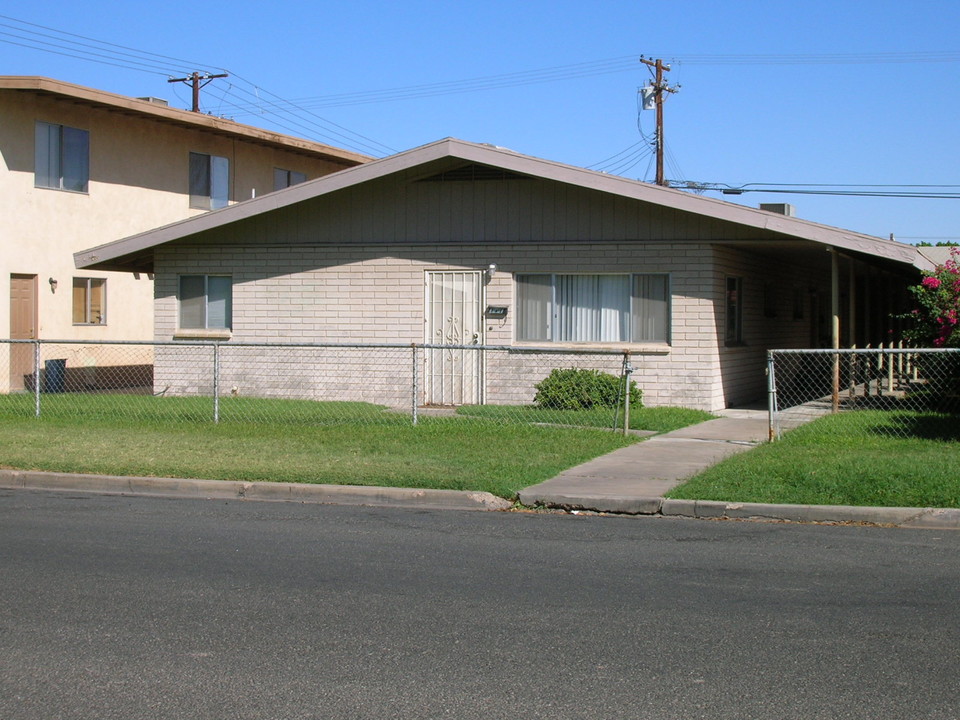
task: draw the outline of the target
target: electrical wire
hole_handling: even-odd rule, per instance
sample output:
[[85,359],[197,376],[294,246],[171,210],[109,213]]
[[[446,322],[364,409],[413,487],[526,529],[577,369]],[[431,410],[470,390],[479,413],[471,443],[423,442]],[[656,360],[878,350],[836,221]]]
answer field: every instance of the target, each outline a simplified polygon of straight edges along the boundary
[[647,144],[645,139],[633,144],[612,156],[591,165],[586,166],[586,169],[595,169],[602,170],[608,162],[620,157],[621,156],[639,146]]
[[[558,81],[636,70],[638,55],[628,55],[588,62],[453,81],[397,87],[393,88],[300,98],[295,101],[301,108],[319,108],[401,101]],[[882,53],[851,53],[775,55],[685,55],[677,60],[671,60],[672,65],[795,65],[858,64],[960,62],[960,52],[945,51],[940,52]],[[250,110],[242,106],[235,109],[241,114]]]
[[[600,60],[465,79],[384,89],[299,98],[293,101],[298,107],[314,109],[419,99],[445,95],[458,94],[574,79],[621,72],[635,72],[637,65],[637,55],[630,55]],[[250,107],[238,106],[237,110],[241,113],[251,111]]]
[[[382,156],[384,150],[389,153],[396,153],[395,149],[361,134],[357,133],[308,111],[303,111],[311,117],[301,117],[296,115],[291,108],[297,107],[236,74],[230,76],[254,87],[253,91],[231,83],[226,89],[218,88],[222,104],[230,106],[231,102],[223,102],[224,98],[233,91],[254,97],[267,106],[262,114],[271,116],[274,123],[289,130],[292,126],[298,129],[292,131],[298,134],[305,132],[315,134],[337,144],[346,145],[354,149]],[[263,99],[260,94],[265,94],[278,100]]]
[[[64,31],[0,14],[1,26],[15,32],[0,31],[0,42],[86,61],[168,77],[185,74],[184,68],[207,68],[200,74],[216,74],[224,72],[252,87],[253,91],[231,84],[239,92],[245,92],[256,100],[263,116],[269,115],[276,125],[290,131],[292,125],[298,129],[291,132],[309,137],[320,137],[347,148],[376,155],[397,152],[393,148],[317,115],[290,102],[223,68],[141,50]],[[211,86],[205,95],[212,95],[220,100],[220,108],[250,101],[233,94],[228,101],[228,92],[221,90],[218,97],[216,86]],[[276,100],[264,100],[260,94],[267,94]],[[262,110],[265,104],[271,107],[269,111]],[[298,112],[310,117],[297,117]]]
[[756,192],[780,194],[791,194],[837,196],[879,197],[892,198],[952,199],[960,199],[960,193],[925,193],[915,192],[842,190],[794,190],[770,188],[747,189],[741,192]]
[[717,54],[683,55],[680,62],[690,65],[836,65],[859,64],[909,64],[932,63],[953,63],[960,62],[960,51],[919,51],[912,52],[784,54],[746,54],[738,55]]
[[698,192],[715,191],[728,195],[737,195],[754,192],[766,193],[876,197],[938,199],[960,199],[960,192],[950,192],[960,188],[958,184],[850,184],[828,183],[746,183],[741,185],[683,180],[670,182],[671,187]]

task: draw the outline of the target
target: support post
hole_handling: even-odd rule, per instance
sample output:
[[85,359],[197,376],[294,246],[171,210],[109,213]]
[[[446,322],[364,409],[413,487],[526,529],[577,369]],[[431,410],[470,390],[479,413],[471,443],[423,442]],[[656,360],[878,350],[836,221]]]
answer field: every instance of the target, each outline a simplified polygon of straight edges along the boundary
[[[832,349],[838,350],[840,346],[840,317],[839,280],[839,256],[835,248],[831,248],[831,301],[832,327],[831,331],[832,339]],[[840,354],[836,352],[833,356],[832,401],[832,412],[837,413],[839,409],[840,375]]]
[[39,339],[34,341],[34,373],[35,417],[39,418],[41,414],[41,388],[40,365],[40,357],[41,355]]
[[623,435],[627,437],[630,427],[630,408],[631,404],[630,389],[631,376],[633,369],[630,360],[630,351],[624,351],[623,370],[624,368],[624,410]]
[[215,424],[219,423],[220,416],[219,399],[219,368],[220,358],[219,353],[220,343],[216,341],[213,345],[213,399],[214,403],[213,412],[213,420]]
[[418,355],[416,342],[411,344],[412,354],[412,388],[411,411],[412,423],[415,427],[418,423],[418,407],[419,385],[419,378]]
[[779,433],[776,426],[775,419],[777,411],[776,383],[775,376],[774,357],[772,351],[768,349],[767,356],[767,374],[768,408],[768,441],[773,441],[779,437]]

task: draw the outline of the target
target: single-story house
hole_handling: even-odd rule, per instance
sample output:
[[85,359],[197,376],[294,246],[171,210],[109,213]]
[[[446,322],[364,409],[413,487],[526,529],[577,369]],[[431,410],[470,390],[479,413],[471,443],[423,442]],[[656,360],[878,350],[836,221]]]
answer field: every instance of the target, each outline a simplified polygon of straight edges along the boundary
[[[903,310],[906,288],[933,264],[908,245],[806,221],[782,212],[753,208],[522,155],[503,148],[447,139],[75,254],[76,267],[155,274],[154,328],[157,341],[215,339],[224,343],[445,343],[507,346],[518,351],[536,347],[577,351],[596,349],[628,350],[647,405],[677,405],[714,410],[753,400],[763,395],[765,352],[770,348],[860,346],[890,341],[898,330],[892,315]],[[466,387],[440,392],[428,377],[415,401],[431,405],[471,402],[531,402],[533,385],[554,367],[570,367],[579,355],[538,358],[535,368],[516,361],[510,366],[519,381],[497,385],[494,372],[464,373]],[[157,352],[155,385],[190,392],[183,355]],[[368,366],[363,387],[372,388]]]

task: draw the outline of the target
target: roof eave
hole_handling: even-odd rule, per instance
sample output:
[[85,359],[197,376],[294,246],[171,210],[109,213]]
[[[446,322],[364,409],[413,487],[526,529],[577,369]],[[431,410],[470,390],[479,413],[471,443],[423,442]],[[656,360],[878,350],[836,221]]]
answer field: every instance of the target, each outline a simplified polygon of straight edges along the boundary
[[349,166],[365,163],[373,159],[368,156],[310,140],[294,137],[214,116],[156,104],[146,100],[120,95],[39,76],[0,76],[0,90],[12,90],[32,92],[59,97],[114,111],[147,117],[154,120],[202,130],[327,159],[338,164]]
[[927,270],[930,261],[920,255],[913,246],[714,199],[695,196],[680,190],[653,185],[520,154],[506,149],[448,138],[411,150],[344,170],[269,195],[75,254],[77,267],[91,267],[92,263],[105,261],[240,220],[445,158],[452,158],[494,166],[522,174],[591,189],[784,236],[887,259]]

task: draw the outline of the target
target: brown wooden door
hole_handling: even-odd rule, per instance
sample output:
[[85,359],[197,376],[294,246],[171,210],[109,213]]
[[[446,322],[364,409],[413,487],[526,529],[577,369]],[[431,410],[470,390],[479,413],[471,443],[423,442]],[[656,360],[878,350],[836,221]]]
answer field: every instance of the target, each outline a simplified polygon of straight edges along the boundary
[[[37,276],[11,274],[10,279],[10,327],[11,339],[35,339],[37,335]],[[12,344],[10,355],[10,390],[21,390],[25,388],[25,379],[34,373],[34,347],[28,344]]]

